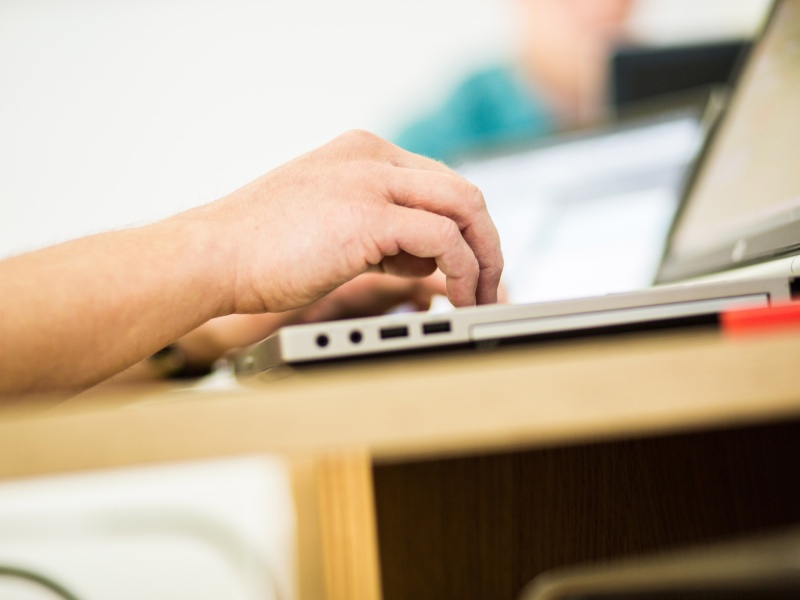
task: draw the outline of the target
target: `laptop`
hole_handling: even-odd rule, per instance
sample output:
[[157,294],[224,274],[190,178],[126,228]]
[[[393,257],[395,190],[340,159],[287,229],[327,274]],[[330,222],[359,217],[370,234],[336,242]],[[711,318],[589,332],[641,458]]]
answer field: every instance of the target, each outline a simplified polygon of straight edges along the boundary
[[[460,347],[490,347],[505,343],[717,323],[720,312],[738,308],[763,306],[790,301],[800,290],[800,168],[796,161],[800,124],[800,0],[778,0],[743,69],[727,106],[709,135],[687,181],[681,202],[671,222],[653,283],[649,289],[596,296],[517,304],[460,308],[444,314],[410,313],[284,327],[268,338],[232,356],[235,374],[249,376],[283,364],[295,365]],[[590,253],[583,260],[593,261]]]

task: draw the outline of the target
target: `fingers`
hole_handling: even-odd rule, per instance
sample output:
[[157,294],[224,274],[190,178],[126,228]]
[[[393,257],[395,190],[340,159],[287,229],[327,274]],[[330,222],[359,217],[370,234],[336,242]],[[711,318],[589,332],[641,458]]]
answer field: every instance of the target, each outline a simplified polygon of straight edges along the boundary
[[502,272],[503,262],[498,233],[489,215],[481,192],[475,187],[451,172],[387,168],[385,177],[391,198],[396,204],[410,208],[426,210],[446,217],[455,222],[478,262],[479,270],[476,298],[478,304],[497,302],[497,290]]
[[431,273],[437,265],[445,275],[448,295],[455,306],[495,302],[502,262],[498,238],[479,191],[438,162],[405,151],[367,132],[356,131],[341,135],[324,146],[278,168],[206,208],[192,212],[201,223],[213,226],[214,240],[221,240],[228,257],[223,262],[234,265],[225,281],[231,290],[222,310],[238,312],[282,311],[303,307],[377,264],[388,273],[420,277]]
[[476,304],[476,293],[480,271],[476,256],[463,237],[456,222],[446,217],[423,210],[416,210],[398,206],[389,206],[388,220],[381,229],[385,238],[377,240],[385,257],[382,263],[385,271],[392,274],[405,275],[402,262],[392,261],[391,257],[402,252],[421,258],[433,258],[446,277],[446,289],[451,302],[456,306],[468,306]]
[[[399,205],[431,212],[447,217],[455,222],[478,262],[479,273],[475,300],[480,304],[497,302],[497,294],[503,263],[498,234],[487,211],[483,197],[477,187],[471,185],[442,163],[407,151],[368,132],[362,131],[350,131],[336,140],[336,146],[346,146],[352,151],[360,149],[356,154],[363,157],[365,153],[382,166],[379,179],[388,183],[388,199]],[[384,261],[382,265],[385,270],[419,275],[430,271],[430,263],[401,256]],[[418,270],[412,272],[412,266]]]
[[433,258],[425,258],[412,255],[404,251],[402,251],[395,255],[384,257],[378,267],[381,272],[385,273],[402,274],[403,277],[412,277],[416,278],[428,276],[436,270],[437,264]]

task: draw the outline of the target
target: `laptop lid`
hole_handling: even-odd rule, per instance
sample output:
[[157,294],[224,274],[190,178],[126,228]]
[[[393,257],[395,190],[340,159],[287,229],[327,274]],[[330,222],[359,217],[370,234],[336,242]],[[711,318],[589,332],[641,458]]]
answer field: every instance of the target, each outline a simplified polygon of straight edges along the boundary
[[775,4],[759,41],[752,50],[723,116],[707,143],[691,177],[680,208],[672,227],[656,279],[656,283],[667,283],[777,261],[789,275],[793,268],[800,273],[800,259],[793,259],[800,251],[800,164],[797,159],[800,136],[800,0],[781,0]]

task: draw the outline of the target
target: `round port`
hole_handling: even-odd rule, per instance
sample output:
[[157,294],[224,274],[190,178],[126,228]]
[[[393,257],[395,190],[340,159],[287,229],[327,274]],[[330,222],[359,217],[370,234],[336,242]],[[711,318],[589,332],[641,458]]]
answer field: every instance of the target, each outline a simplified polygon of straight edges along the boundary
[[328,336],[324,334],[319,334],[316,339],[316,343],[318,347],[322,348],[326,347],[329,343],[329,341],[330,341]]
[[357,344],[361,342],[363,338],[361,331],[357,330],[353,330],[350,334],[350,339],[353,344]]

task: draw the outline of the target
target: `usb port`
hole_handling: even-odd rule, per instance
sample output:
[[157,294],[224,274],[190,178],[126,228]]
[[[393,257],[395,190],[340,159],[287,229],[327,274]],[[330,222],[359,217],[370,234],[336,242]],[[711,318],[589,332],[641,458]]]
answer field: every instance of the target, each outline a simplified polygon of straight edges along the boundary
[[380,329],[380,335],[381,339],[388,339],[395,338],[408,337],[409,331],[407,326],[399,326],[395,327],[384,328]]
[[451,332],[451,323],[448,321],[441,321],[437,322],[427,323],[423,324],[422,328],[425,335],[440,333]]

